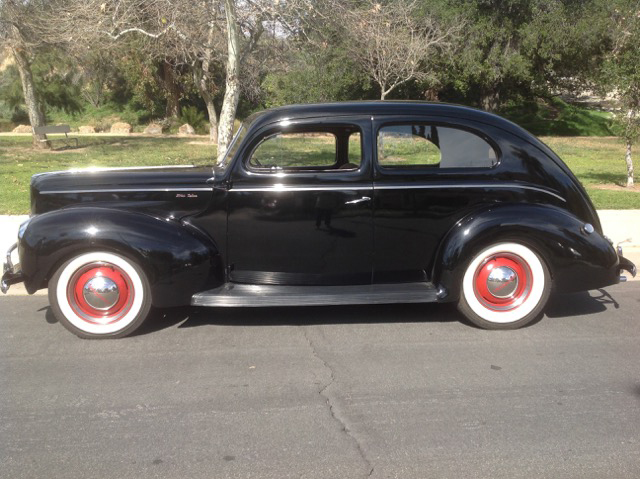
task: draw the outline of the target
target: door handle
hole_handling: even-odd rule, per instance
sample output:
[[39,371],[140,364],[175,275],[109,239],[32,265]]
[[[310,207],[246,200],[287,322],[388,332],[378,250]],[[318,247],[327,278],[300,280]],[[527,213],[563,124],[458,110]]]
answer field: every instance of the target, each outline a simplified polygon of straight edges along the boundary
[[366,196],[353,200],[345,202],[346,205],[350,205],[357,204],[365,202],[368,202],[372,199],[369,197]]

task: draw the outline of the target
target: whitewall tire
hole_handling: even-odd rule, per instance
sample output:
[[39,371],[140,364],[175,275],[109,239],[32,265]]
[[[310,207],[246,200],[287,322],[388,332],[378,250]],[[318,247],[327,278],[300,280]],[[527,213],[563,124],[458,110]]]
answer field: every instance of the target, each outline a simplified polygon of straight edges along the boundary
[[130,334],[140,326],[148,314],[151,306],[150,287],[144,272],[136,263],[122,256],[107,251],[94,251],[78,255],[62,264],[55,273],[49,283],[49,299],[54,315],[70,331],[83,338],[117,338]]
[[467,266],[463,277],[460,298],[458,305],[459,310],[474,324],[485,329],[514,329],[525,326],[540,318],[549,296],[551,288],[551,278],[546,264],[532,249],[519,243],[505,242],[488,247],[473,257]]

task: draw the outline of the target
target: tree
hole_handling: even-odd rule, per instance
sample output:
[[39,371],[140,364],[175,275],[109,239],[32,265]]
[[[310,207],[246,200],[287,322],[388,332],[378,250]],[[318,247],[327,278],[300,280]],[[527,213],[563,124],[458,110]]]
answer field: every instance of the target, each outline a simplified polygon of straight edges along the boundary
[[[42,48],[33,57],[29,66],[32,76],[34,90],[39,101],[41,109],[45,116],[48,108],[56,108],[72,114],[81,111],[82,107],[80,100],[81,92],[80,84],[77,80],[77,70],[74,63],[54,49],[46,49]],[[9,108],[13,109],[15,115],[24,114],[23,108],[25,104],[21,78],[17,64],[10,65],[3,73],[4,85],[1,92],[0,97]]]
[[35,147],[42,148],[50,147],[45,135],[35,133],[35,128],[45,126],[45,118],[42,107],[35,85],[31,68],[34,51],[43,44],[43,40],[37,35],[37,28],[42,18],[40,14],[47,8],[46,1],[31,1],[1,0],[0,5],[0,47],[8,48],[12,54],[21,79],[23,94],[31,126],[34,130],[33,137],[33,143]]
[[625,159],[627,170],[627,176],[626,187],[634,187],[634,167],[632,159],[632,149],[640,135],[640,48],[640,2],[629,0],[616,1],[612,6],[610,30],[611,48],[605,53],[601,73],[598,78],[600,91],[615,92],[622,108],[619,118],[623,126],[623,136],[626,148]]
[[499,111],[504,105],[514,101],[519,103],[539,97],[549,97],[558,91],[579,90],[582,86],[583,73],[593,70],[595,53],[601,49],[603,42],[600,21],[591,11],[592,0],[439,0],[437,10],[441,17],[463,17],[465,22],[464,32],[460,34],[460,45],[455,55],[445,58],[438,68],[446,74],[443,80],[445,94],[455,101],[473,104],[490,111]]
[[462,28],[461,22],[445,28],[429,15],[417,15],[417,3],[413,1],[394,0],[386,3],[381,3],[371,0],[361,7],[353,2],[345,3],[336,1],[332,6],[336,19],[341,22],[348,37],[347,45],[352,55],[380,89],[380,99],[383,100],[399,86],[416,79],[424,80],[434,77],[431,69],[436,56],[452,48],[456,36]]
[[299,103],[312,103],[349,100],[367,98],[374,94],[368,77],[361,72],[359,66],[347,51],[339,45],[335,45],[331,48],[324,48],[316,49],[308,45],[299,51],[292,53],[288,59],[286,67],[281,71],[271,72],[266,75],[262,86],[265,91],[265,106],[271,107]]
[[[210,124],[210,139],[218,142],[219,156],[224,154],[231,140],[243,79],[243,69],[249,64],[251,55],[255,51],[265,32],[264,22],[268,21],[275,22],[284,17],[280,12],[289,8],[289,3],[264,0],[204,0],[196,2],[184,0],[58,0],[66,10],[57,26],[59,32],[65,32],[77,42],[86,43],[89,37],[96,45],[108,38],[114,41],[123,41],[135,34],[146,41],[146,52],[163,60],[170,58],[173,65],[185,65],[191,70],[194,82],[207,108]],[[222,88],[217,82],[221,76],[224,80],[224,96],[219,118],[214,102],[215,93]]]

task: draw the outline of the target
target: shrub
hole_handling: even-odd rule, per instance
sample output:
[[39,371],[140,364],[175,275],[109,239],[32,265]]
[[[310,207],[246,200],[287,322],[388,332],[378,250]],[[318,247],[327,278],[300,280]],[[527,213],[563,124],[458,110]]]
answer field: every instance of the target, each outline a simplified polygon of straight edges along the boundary
[[190,124],[197,132],[202,133],[206,128],[207,121],[204,113],[194,106],[188,106],[183,108],[182,107],[181,118],[181,122]]

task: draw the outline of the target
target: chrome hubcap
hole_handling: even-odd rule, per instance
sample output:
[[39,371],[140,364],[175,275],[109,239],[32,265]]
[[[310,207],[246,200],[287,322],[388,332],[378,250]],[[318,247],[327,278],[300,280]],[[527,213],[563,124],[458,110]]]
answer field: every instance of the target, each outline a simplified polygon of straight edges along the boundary
[[514,270],[506,266],[500,266],[492,269],[487,278],[487,288],[491,295],[497,298],[509,298],[516,291],[518,284],[518,275]]
[[108,310],[114,306],[118,301],[120,297],[120,292],[117,285],[112,279],[101,276],[96,276],[87,281],[84,286],[82,291],[84,299],[91,307],[97,310]]

